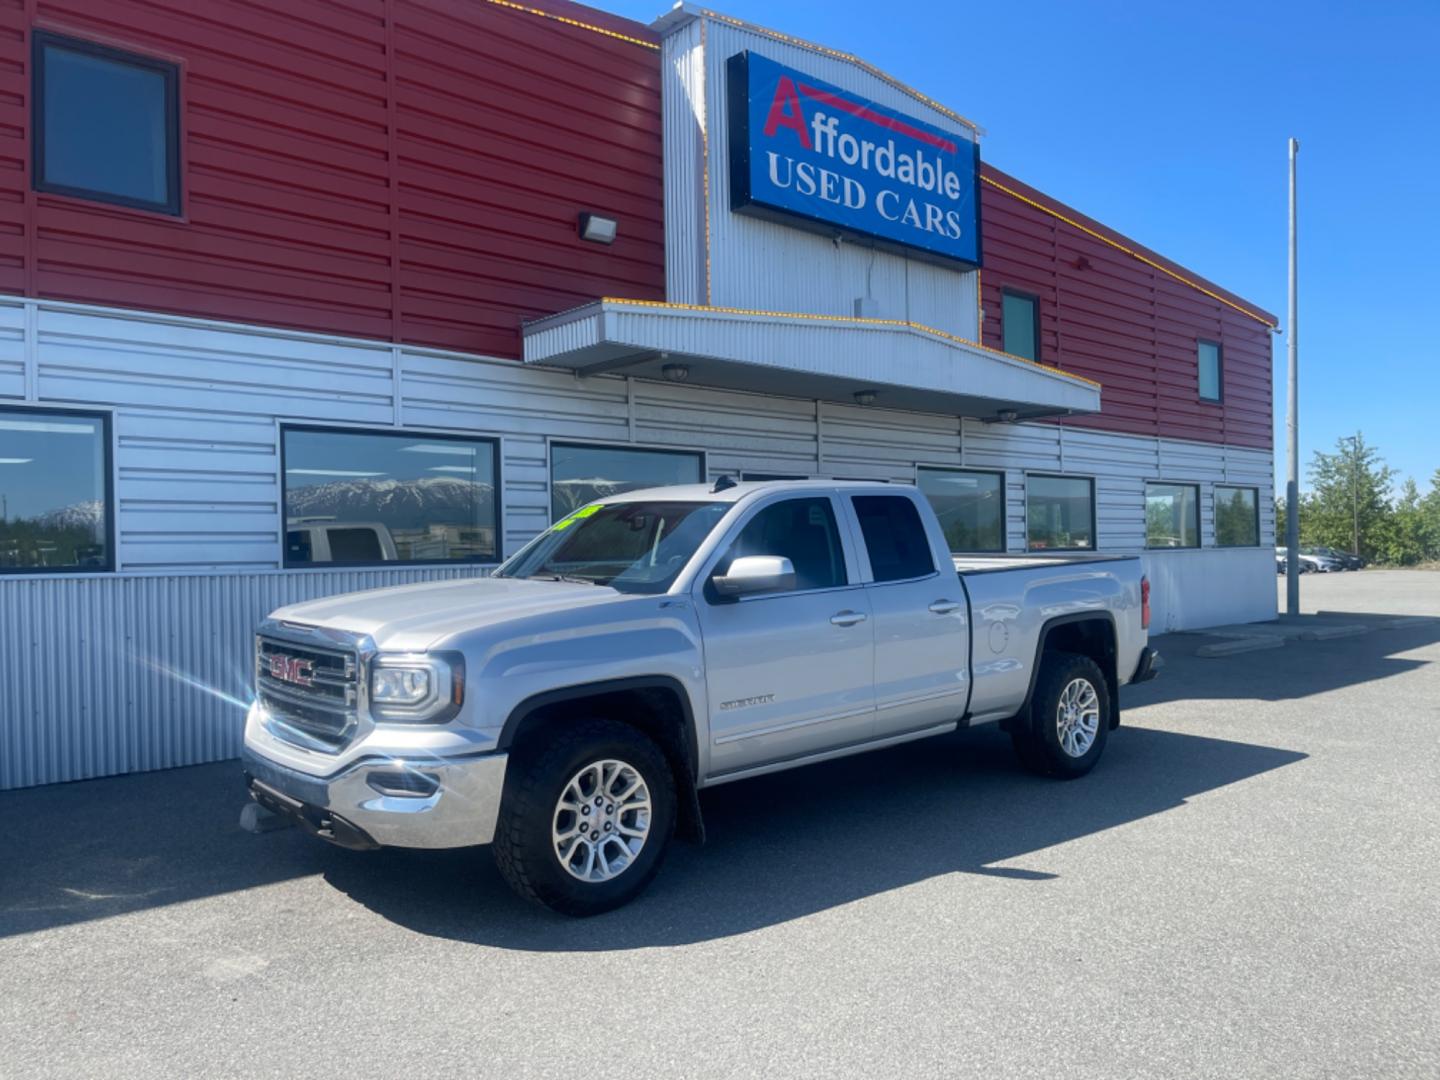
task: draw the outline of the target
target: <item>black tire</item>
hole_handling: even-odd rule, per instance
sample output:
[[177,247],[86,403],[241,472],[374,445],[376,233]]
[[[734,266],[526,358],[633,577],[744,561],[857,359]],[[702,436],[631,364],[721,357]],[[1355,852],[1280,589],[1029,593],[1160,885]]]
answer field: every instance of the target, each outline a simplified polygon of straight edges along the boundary
[[[1042,659],[1041,667],[1028,710],[1015,719],[1011,730],[1012,742],[1019,758],[1026,767],[1037,774],[1062,779],[1073,779],[1088,774],[1103,754],[1110,727],[1110,702],[1108,686],[1100,667],[1088,656],[1059,652],[1045,652]],[[1098,725],[1092,741],[1083,754],[1075,756],[1062,745],[1060,730],[1061,695],[1077,680],[1087,681],[1095,694],[1098,711]]]
[[[674,777],[662,752],[649,738],[627,725],[604,719],[587,719],[573,723],[553,722],[511,755],[492,851],[498,870],[515,891],[528,900],[569,916],[588,916],[608,911],[627,903],[646,888],[659,869],[675,828],[677,805]],[[623,762],[639,773],[650,793],[650,829],[633,860],[608,881],[585,882],[567,870],[556,850],[552,833],[561,796],[570,781],[591,764],[609,759]]]

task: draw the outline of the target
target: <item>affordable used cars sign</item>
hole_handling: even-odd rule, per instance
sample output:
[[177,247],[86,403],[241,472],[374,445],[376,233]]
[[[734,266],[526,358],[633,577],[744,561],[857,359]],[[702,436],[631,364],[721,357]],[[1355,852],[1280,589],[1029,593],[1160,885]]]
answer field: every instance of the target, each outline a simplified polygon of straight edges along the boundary
[[888,247],[900,247],[973,266],[981,262],[977,188],[979,163],[977,144],[747,51],[727,60],[731,209],[769,217],[786,216],[797,224],[827,232],[859,234]]

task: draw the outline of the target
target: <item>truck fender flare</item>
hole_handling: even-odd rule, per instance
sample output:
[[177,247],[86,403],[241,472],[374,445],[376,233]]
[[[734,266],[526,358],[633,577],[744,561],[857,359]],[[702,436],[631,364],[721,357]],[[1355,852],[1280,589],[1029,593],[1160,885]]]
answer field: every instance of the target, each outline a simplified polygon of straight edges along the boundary
[[[1066,625],[1086,622],[1101,621],[1108,623],[1112,644],[1118,651],[1118,632],[1114,613],[1108,610],[1092,610],[1053,617],[1043,624],[1040,631],[1024,700],[1017,716],[1028,715],[1049,637],[1056,628]],[[1111,728],[1118,726],[1119,714],[1118,689],[1118,671],[1112,670],[1108,673],[1111,712],[1110,723]]]
[[699,758],[693,708],[689,695],[679,680],[671,676],[655,675],[602,680],[560,688],[533,695],[517,704],[507,717],[498,740],[497,751],[509,751],[521,724],[536,711],[567,702],[636,690],[663,690],[673,695],[681,709],[681,731],[682,775],[676,776],[680,800],[680,826],[696,841],[704,843],[705,833],[698,798],[698,776]]

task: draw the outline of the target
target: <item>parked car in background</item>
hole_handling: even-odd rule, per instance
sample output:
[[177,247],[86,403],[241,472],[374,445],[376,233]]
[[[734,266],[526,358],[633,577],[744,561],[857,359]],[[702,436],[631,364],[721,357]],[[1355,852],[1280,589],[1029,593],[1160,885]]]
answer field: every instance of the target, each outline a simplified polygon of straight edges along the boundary
[[1365,560],[1357,555],[1325,546],[1317,546],[1312,549],[1308,548],[1302,548],[1302,554],[1312,550],[1318,557],[1327,558],[1340,564],[1340,569],[1347,570],[1355,570],[1362,569],[1365,565]]
[[1341,558],[1334,554],[1330,554],[1330,549],[1315,547],[1301,547],[1300,552],[1300,557],[1303,562],[1309,561],[1313,570],[1323,573],[1339,572],[1349,568]]
[[[1280,545],[1276,550],[1277,574],[1286,574],[1288,569],[1288,549]],[[1314,571],[1315,567],[1311,562],[1302,556],[1299,561],[1298,572],[1303,574]]]

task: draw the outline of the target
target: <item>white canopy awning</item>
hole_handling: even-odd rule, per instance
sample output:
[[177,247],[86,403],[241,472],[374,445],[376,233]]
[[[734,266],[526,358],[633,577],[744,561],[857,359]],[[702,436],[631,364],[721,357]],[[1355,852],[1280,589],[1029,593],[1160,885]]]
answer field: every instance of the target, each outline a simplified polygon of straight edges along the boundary
[[661,380],[666,365],[679,365],[687,383],[854,404],[857,394],[873,393],[876,406],[989,419],[1020,419],[1099,411],[1101,386],[1093,381],[973,343],[934,328],[899,320],[766,312],[607,298],[524,325],[524,361],[529,364],[568,368],[585,375],[614,372]]

